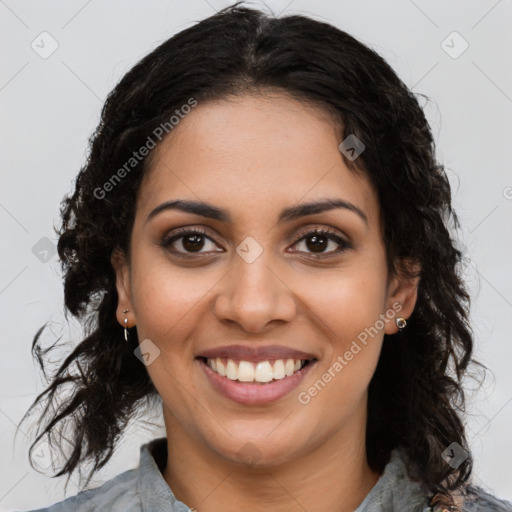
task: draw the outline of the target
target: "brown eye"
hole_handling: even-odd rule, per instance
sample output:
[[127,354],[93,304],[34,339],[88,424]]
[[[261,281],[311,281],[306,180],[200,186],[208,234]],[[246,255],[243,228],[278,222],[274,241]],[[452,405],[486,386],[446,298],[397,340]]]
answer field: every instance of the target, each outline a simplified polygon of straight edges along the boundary
[[313,252],[323,252],[327,248],[329,240],[326,236],[314,234],[315,235],[310,235],[305,238],[307,248]]
[[[322,229],[315,229],[301,235],[301,236],[294,244],[294,246],[302,244],[306,250],[298,250],[301,252],[311,253],[314,255],[318,254],[318,257],[324,257],[340,253],[352,247],[350,244],[334,232]],[[325,251],[330,248],[332,250]]]
[[[197,229],[183,229],[177,233],[175,232],[165,237],[162,241],[160,245],[174,254],[180,256],[186,256],[194,253],[201,254],[205,254],[212,251],[217,252],[222,251],[222,249],[219,250],[217,245],[204,231]],[[202,250],[206,247],[206,251]]]
[[203,235],[191,234],[186,236],[181,237],[182,239],[182,246],[188,251],[193,252],[200,251],[205,244]]

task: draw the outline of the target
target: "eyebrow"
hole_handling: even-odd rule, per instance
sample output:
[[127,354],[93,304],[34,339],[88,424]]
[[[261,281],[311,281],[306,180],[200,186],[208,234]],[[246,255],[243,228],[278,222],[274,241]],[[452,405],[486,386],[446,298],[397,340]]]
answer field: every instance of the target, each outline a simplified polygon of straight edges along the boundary
[[[279,215],[278,224],[306,216],[335,209],[345,209],[357,214],[368,226],[368,221],[367,217],[361,209],[348,201],[335,198],[337,199],[324,199],[308,203],[301,204],[284,209]],[[170,210],[177,210],[197,215],[227,223],[231,222],[231,215],[225,210],[204,202],[188,200],[175,200],[162,203],[150,212],[145,222],[147,222],[162,212]]]

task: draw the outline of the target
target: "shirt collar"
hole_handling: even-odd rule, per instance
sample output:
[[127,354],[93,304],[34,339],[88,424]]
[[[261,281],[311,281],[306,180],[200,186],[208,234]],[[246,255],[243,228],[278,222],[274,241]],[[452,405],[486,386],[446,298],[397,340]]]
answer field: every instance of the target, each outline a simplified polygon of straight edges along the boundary
[[165,437],[156,439],[143,445],[140,450],[140,461],[138,471],[137,483],[143,512],[153,512],[157,510],[161,512],[189,512],[190,508],[182,502],[177,499],[163,477],[162,472],[166,466],[167,458],[167,440]]
[[355,512],[390,512],[398,510],[406,510],[412,512],[427,512],[431,510],[428,504],[426,489],[419,482],[415,482],[410,479],[407,471],[405,454],[399,449],[395,448],[391,453],[389,461],[385,467],[383,473],[377,482]]
[[[385,467],[382,475],[355,512],[389,512],[397,510],[407,510],[411,512],[425,512],[429,510],[425,492],[419,483],[410,480],[407,473],[404,454],[398,449],[391,451],[390,461]],[[175,497],[172,491],[164,479],[162,474],[167,462],[167,439],[162,437],[145,444],[141,447],[137,483],[143,511],[150,512],[157,510],[164,512],[189,512],[190,508]]]

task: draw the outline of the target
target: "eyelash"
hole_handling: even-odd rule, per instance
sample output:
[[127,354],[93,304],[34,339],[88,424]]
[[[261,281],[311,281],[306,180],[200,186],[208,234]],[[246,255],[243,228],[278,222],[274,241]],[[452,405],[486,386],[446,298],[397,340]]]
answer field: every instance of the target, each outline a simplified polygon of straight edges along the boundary
[[[312,252],[307,253],[318,259],[322,259],[327,257],[331,257],[336,254],[342,253],[348,249],[352,248],[351,244],[329,229],[321,228],[314,228],[299,235],[295,240],[292,245],[293,246],[299,242],[311,236],[316,235],[324,236],[330,240],[338,244],[340,247],[334,251],[331,251],[327,253],[320,253],[316,254]],[[209,239],[216,243],[214,239],[205,231],[199,228],[182,228],[165,237],[160,244],[163,248],[168,249],[170,245],[176,241],[184,238],[189,235],[199,235]],[[184,253],[176,251],[170,251],[179,257],[188,258],[195,258],[194,254],[202,254],[201,252],[193,253],[194,252]]]

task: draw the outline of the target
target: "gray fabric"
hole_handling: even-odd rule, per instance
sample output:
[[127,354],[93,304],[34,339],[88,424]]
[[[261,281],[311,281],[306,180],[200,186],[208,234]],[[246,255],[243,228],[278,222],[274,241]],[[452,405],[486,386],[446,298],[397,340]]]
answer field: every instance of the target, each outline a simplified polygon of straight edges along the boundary
[[[167,449],[166,438],[158,438],[142,446],[140,452],[140,462],[137,468],[124,472],[106,482],[100,487],[79,493],[47,508],[34,510],[30,512],[92,512],[189,512],[191,509],[181,501],[177,500],[161,474],[167,459]],[[355,512],[428,512],[428,493],[422,490],[419,484],[413,482],[408,478],[403,457],[399,450],[394,450],[388,463],[378,481]],[[472,488],[463,512],[512,512],[512,503],[498,500],[480,489]]]
[[401,454],[398,450],[394,450],[391,454],[390,460],[384,469],[383,474],[355,512],[390,512],[397,511],[420,512],[428,512],[430,509],[428,505],[428,493],[421,489],[420,484],[409,480]]

